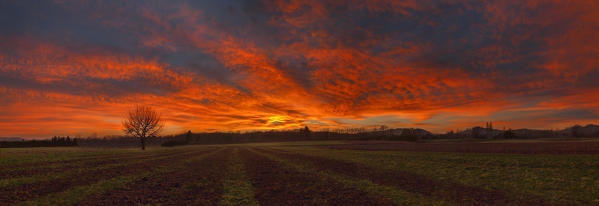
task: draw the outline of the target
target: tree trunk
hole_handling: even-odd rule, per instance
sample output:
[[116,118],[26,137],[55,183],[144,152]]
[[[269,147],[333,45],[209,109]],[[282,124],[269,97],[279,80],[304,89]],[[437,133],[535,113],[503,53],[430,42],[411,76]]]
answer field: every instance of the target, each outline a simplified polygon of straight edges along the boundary
[[145,150],[145,137],[141,137],[140,140],[141,138],[141,144],[142,150]]

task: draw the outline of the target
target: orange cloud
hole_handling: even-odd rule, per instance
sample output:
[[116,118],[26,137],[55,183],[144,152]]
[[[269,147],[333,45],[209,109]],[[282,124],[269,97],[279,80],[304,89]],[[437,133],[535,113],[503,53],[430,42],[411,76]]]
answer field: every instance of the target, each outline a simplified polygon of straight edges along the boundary
[[[108,134],[120,134],[120,119],[133,104],[149,103],[165,115],[168,134],[185,131],[225,131],[297,128],[308,124],[313,129],[387,124],[400,127],[423,127],[437,132],[470,126],[493,120],[509,126],[551,127],[595,118],[578,114],[578,110],[597,112],[597,85],[599,54],[597,3],[590,1],[571,2],[553,1],[500,2],[428,1],[277,1],[261,1],[264,8],[240,10],[228,9],[227,17],[193,3],[135,6],[129,5],[113,13],[134,24],[110,20],[96,22],[100,30],[107,29],[107,37],[68,35],[79,31],[52,31],[67,36],[59,41],[51,41],[54,34],[1,35],[0,68],[0,130],[3,134],[30,136]],[[59,7],[71,13],[79,7],[94,8],[65,1]],[[96,20],[111,11],[102,9],[84,17]]]

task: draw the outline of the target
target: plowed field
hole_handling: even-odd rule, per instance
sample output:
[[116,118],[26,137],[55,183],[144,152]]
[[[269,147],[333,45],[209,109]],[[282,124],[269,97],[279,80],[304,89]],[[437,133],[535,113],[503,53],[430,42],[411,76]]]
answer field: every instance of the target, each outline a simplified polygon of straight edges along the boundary
[[493,143],[498,147],[489,147],[490,152],[484,152],[485,147],[473,148],[472,143],[450,147],[421,145],[403,149],[406,145],[364,145],[337,143],[325,143],[314,142],[297,144],[292,143],[207,146],[188,146],[173,148],[151,148],[145,151],[126,149],[38,149],[17,149],[3,150],[0,157],[0,205],[599,205],[599,156],[585,147],[579,153],[571,146],[567,146],[569,152],[539,152],[537,147],[527,147],[513,143]]

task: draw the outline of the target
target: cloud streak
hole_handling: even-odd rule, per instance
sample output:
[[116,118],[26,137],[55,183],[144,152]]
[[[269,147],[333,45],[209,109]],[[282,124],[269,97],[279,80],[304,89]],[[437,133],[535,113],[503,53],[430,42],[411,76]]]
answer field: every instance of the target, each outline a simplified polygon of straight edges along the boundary
[[500,122],[507,127],[556,128],[573,123],[598,122],[599,56],[599,4],[592,1],[449,1],[439,0],[417,1],[355,1],[351,0],[297,1],[270,0],[201,2],[183,1],[148,1],[102,2],[65,0],[61,1],[43,1],[36,7],[25,1],[3,2],[0,11],[0,110],[0,135],[35,137],[62,135],[117,134],[123,114],[134,104],[147,103],[157,107],[167,119],[167,132],[196,131],[224,131],[297,128],[306,125],[315,128],[353,127],[379,125],[402,127],[420,127],[438,132],[472,126],[488,121]]

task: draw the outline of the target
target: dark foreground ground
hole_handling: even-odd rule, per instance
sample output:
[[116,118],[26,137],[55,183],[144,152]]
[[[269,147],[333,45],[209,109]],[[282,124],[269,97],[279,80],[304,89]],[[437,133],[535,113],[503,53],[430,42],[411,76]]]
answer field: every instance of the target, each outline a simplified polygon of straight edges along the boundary
[[174,148],[151,148],[145,151],[134,149],[89,149],[67,148],[3,149],[0,154],[0,205],[36,205],[43,204],[66,205],[291,205],[599,205],[599,156],[596,149],[591,148],[596,142],[550,144],[526,143],[426,143],[352,142],[294,142],[217,146],[189,146]]

